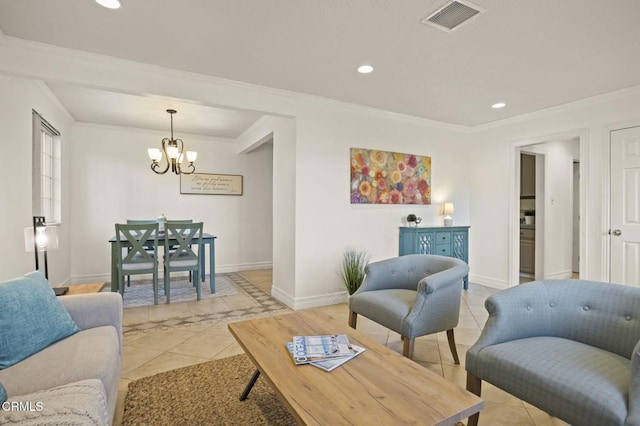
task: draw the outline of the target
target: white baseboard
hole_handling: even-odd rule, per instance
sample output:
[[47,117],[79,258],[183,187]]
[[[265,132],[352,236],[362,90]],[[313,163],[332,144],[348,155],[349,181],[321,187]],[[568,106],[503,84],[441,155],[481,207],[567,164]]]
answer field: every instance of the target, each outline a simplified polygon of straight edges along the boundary
[[323,295],[313,296],[295,299],[277,287],[273,286],[271,293],[272,297],[273,297],[293,310],[299,310],[336,304],[345,303],[348,301],[348,295],[346,291],[339,291]]
[[294,309],[293,308],[295,304],[295,300],[287,293],[283,291],[279,288],[273,285],[272,284],[271,292],[271,296],[288,307],[292,309]]
[[574,273],[570,270],[566,270],[568,271],[562,271],[549,274],[544,278],[546,279],[567,279],[572,278],[573,274]]
[[499,289],[505,289],[509,288],[509,284],[507,281],[494,279],[494,278],[485,277],[477,275],[469,274],[469,282],[482,285],[488,287]]

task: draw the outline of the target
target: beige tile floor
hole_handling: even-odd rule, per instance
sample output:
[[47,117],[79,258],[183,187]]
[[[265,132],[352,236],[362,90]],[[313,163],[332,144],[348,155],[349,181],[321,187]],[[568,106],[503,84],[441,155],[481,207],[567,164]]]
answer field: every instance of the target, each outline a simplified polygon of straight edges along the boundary
[[[127,386],[131,381],[165,371],[211,360],[244,353],[228,331],[226,324],[181,326],[125,336],[123,346],[123,369],[114,424],[120,425],[122,417]],[[432,371],[464,387],[466,382],[464,363],[466,350],[476,341],[488,316],[484,307],[484,301],[494,290],[471,283],[469,290],[463,293],[459,324],[455,331],[456,341],[462,365],[455,365],[449,349],[445,332],[416,339],[415,361]],[[483,397],[487,404],[480,417],[480,425],[530,425],[541,426],[566,424],[498,389],[487,383],[483,383]],[[197,312],[207,309],[202,302],[186,302],[173,304],[125,309],[123,322],[130,324]],[[402,346],[399,335],[384,328],[361,316],[358,320],[358,329],[401,354]],[[209,309],[239,308],[250,306],[256,302],[244,294],[214,299]],[[271,282],[271,269],[241,272],[243,277],[264,291],[270,294]],[[346,303],[320,308],[347,323],[348,313]]]

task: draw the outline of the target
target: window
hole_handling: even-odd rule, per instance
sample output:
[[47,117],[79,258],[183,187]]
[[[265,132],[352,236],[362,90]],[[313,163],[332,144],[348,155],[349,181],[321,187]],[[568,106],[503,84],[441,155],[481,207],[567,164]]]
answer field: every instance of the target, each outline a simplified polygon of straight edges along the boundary
[[60,133],[37,112],[33,110],[33,156],[32,161],[33,169],[32,190],[33,216],[44,216],[47,223],[61,223],[61,148]]

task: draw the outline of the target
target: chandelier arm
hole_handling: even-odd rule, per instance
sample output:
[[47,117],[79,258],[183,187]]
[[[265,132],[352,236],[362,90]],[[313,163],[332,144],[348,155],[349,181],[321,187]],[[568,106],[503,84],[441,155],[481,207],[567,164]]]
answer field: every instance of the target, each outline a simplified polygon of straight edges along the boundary
[[187,172],[183,171],[181,171],[181,174],[190,175],[188,174],[193,174],[195,171],[195,167],[193,163],[194,162],[190,162],[188,166],[191,170]]
[[151,166],[152,169],[155,173],[160,174],[164,174],[168,171],[170,163],[169,158],[167,154],[166,148],[166,144],[169,140],[168,138],[164,138],[161,143],[164,156],[163,158],[167,161],[166,167],[161,171],[156,170],[160,168],[160,163],[158,162],[153,162]]
[[181,167],[181,163],[184,156],[183,157],[184,149],[184,142],[180,139],[174,139],[174,141],[179,148],[179,150],[177,158],[175,161],[175,168],[173,168],[173,172],[178,175],[182,174]]

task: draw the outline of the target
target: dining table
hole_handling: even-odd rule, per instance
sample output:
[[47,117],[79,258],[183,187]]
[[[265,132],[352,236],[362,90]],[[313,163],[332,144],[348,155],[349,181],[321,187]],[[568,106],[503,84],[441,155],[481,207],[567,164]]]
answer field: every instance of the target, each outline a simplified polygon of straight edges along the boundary
[[[209,245],[209,263],[210,267],[209,276],[209,282],[211,293],[215,293],[215,242],[216,236],[203,232],[201,245],[198,249],[202,282],[204,283],[206,274],[205,267],[205,256],[200,254],[205,254],[205,246]],[[119,253],[117,252],[116,235],[108,239],[111,246],[111,292],[118,292],[118,280],[117,261]],[[165,233],[158,233],[158,247],[164,247],[165,237]],[[120,242],[125,246],[130,246],[125,236],[120,236]],[[155,239],[147,239],[146,242],[152,244]]]

